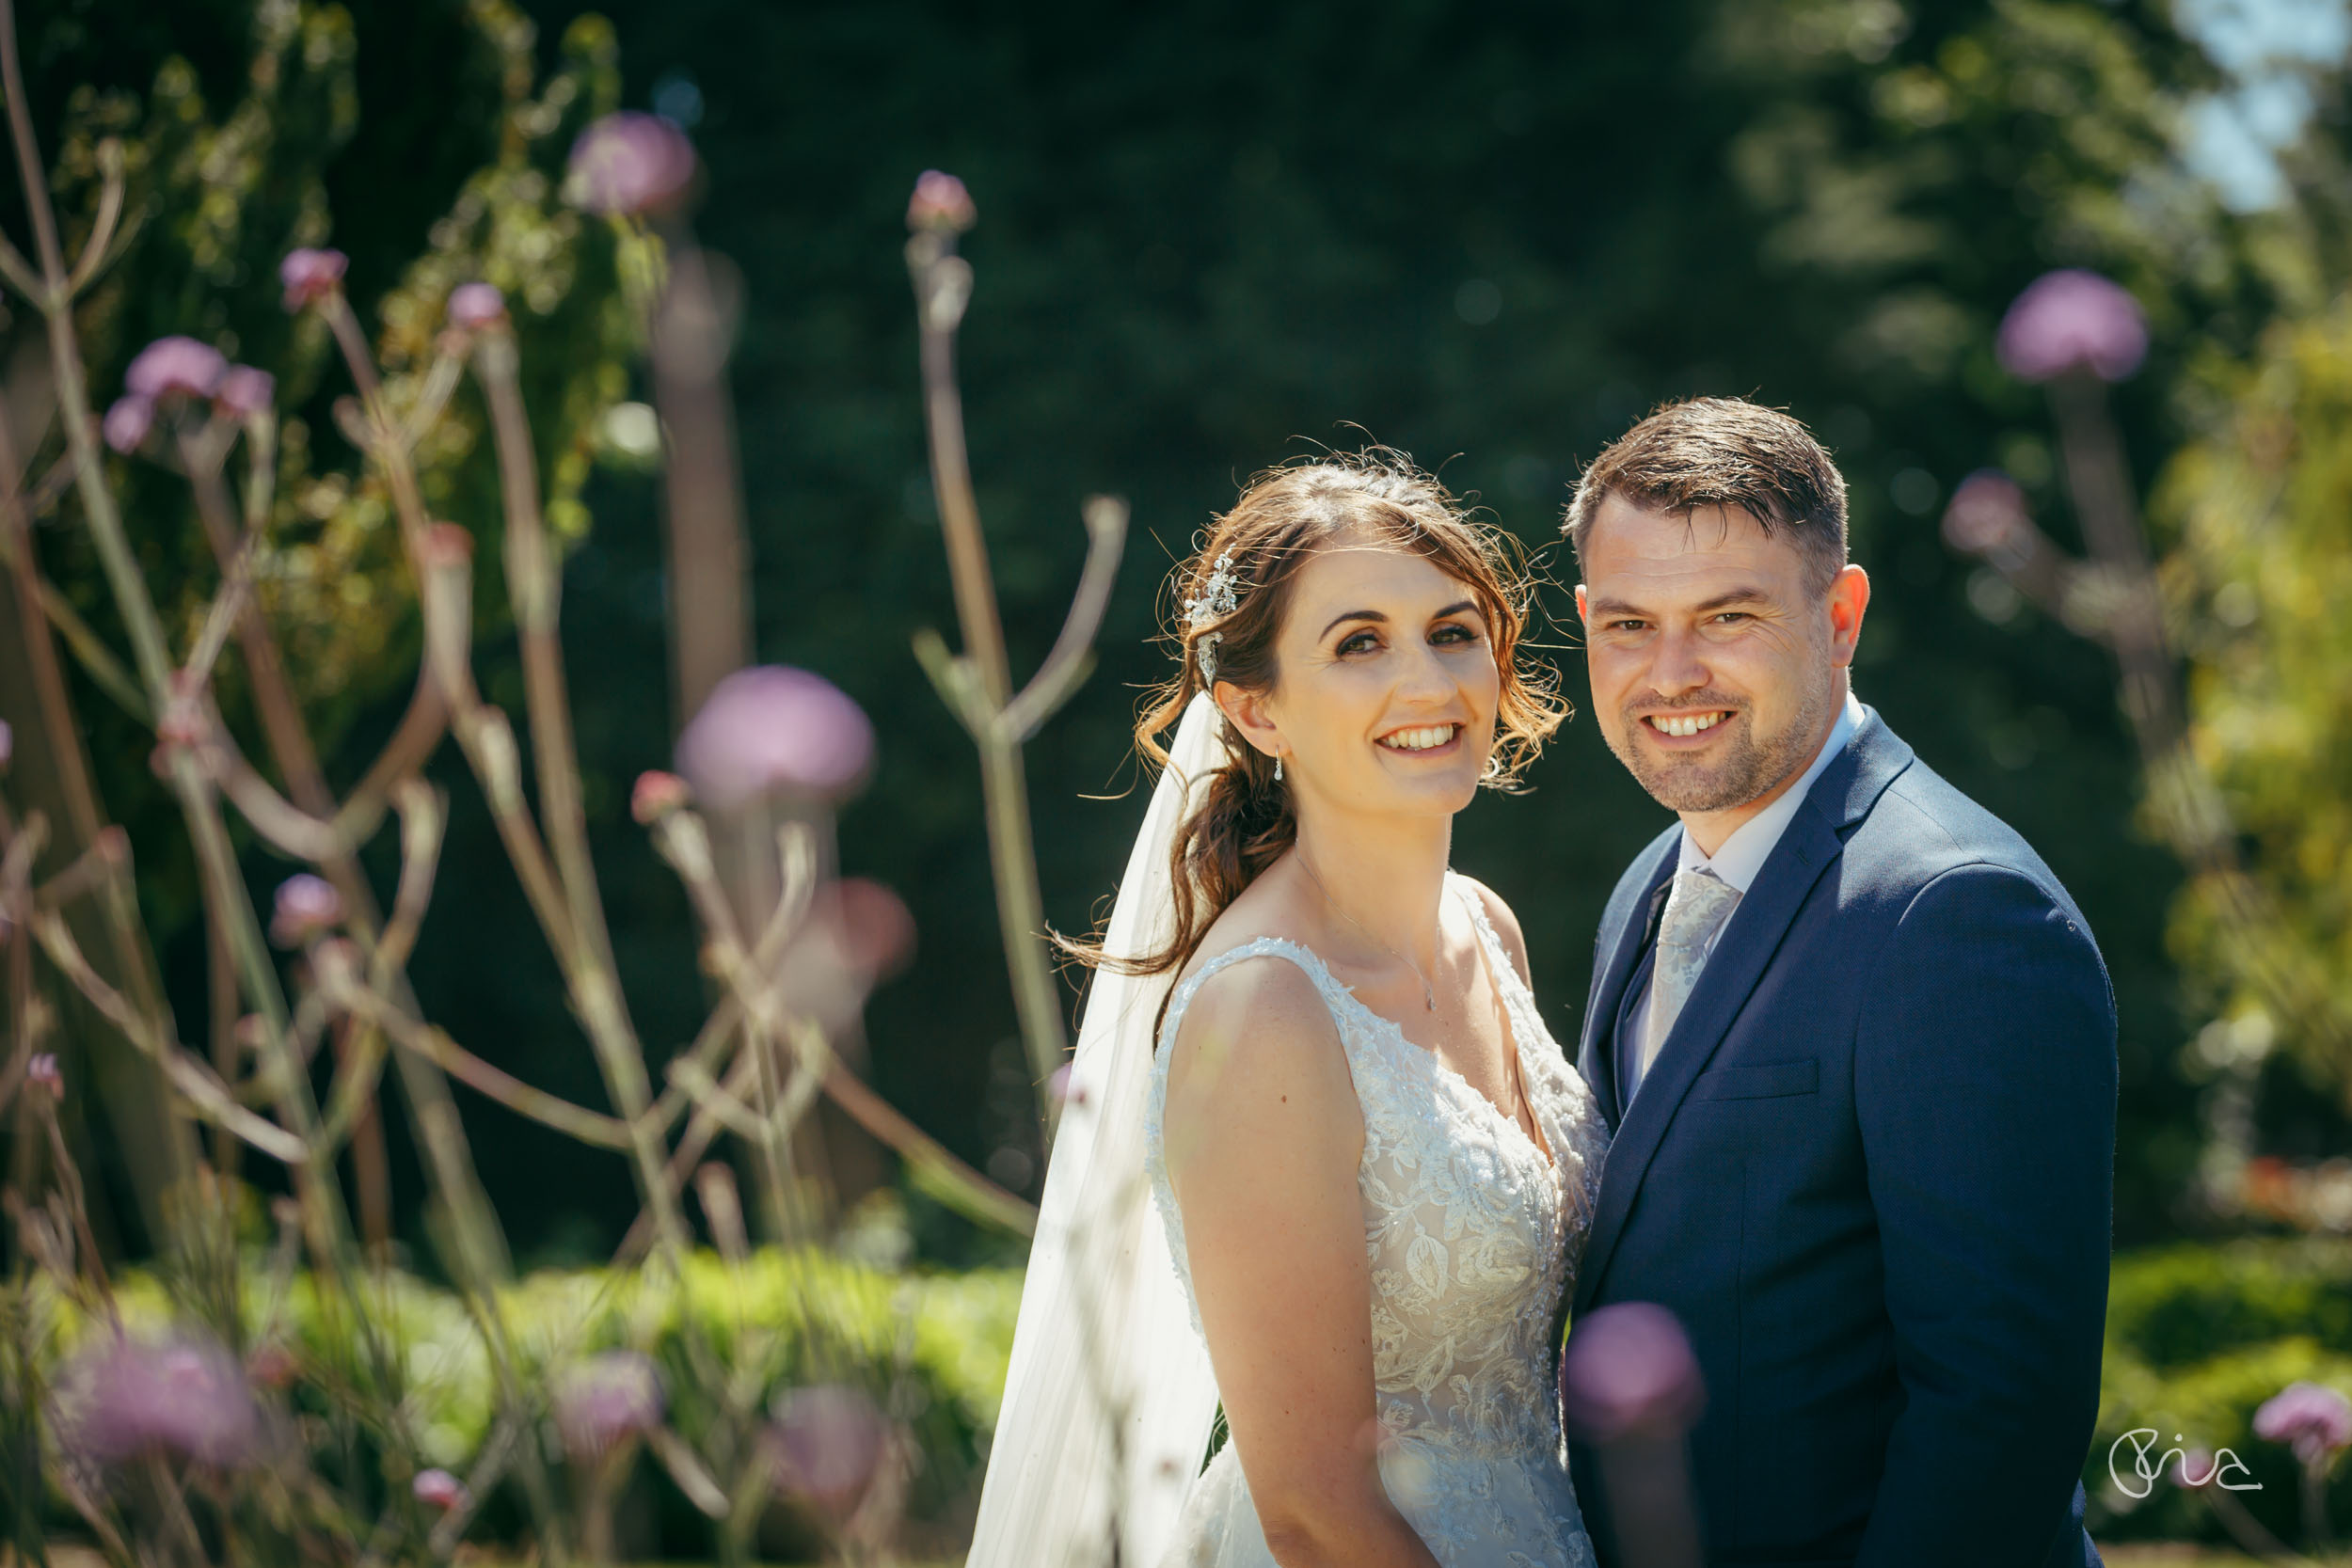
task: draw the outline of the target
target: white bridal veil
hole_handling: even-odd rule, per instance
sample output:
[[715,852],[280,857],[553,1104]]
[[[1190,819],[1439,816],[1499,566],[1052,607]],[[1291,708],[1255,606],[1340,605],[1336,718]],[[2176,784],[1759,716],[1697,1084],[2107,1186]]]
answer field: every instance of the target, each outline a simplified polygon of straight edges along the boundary
[[[1217,1397],[1205,1348],[1195,1329],[1144,1175],[1146,1091],[1154,1057],[1154,1021],[1171,976],[1130,976],[1098,969],[1088,999],[1022,1296],[1002,1407],[992,1448],[968,1568],[1155,1568],[1171,1535],[1206,1449]],[[1138,954],[1167,942],[1174,925],[1169,860],[1177,830],[1211,772],[1230,760],[1217,710],[1204,694],[1186,709],[1120,884],[1104,941],[1111,954]]]

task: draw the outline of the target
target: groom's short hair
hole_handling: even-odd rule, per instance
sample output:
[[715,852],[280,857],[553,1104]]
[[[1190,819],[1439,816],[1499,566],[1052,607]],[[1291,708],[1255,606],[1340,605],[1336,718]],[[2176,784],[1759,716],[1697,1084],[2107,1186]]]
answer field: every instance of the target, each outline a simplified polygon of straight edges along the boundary
[[1604,499],[1614,494],[1645,509],[1687,515],[1700,509],[1738,507],[1751,514],[1769,535],[1786,530],[1819,589],[1826,590],[1847,561],[1847,504],[1844,480],[1830,457],[1801,422],[1785,412],[1740,399],[1703,397],[1662,405],[1601,451],[1584,470],[1565,513],[1565,530],[1581,563],[1588,533]]

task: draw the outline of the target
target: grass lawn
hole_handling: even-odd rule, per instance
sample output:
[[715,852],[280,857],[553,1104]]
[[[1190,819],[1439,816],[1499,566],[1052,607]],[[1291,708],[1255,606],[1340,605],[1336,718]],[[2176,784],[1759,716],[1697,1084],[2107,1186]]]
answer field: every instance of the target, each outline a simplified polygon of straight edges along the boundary
[[2192,1544],[2165,1543],[2159,1544],[2099,1544],[2099,1552],[2109,1568],[2262,1568],[2258,1560],[2236,1553]]

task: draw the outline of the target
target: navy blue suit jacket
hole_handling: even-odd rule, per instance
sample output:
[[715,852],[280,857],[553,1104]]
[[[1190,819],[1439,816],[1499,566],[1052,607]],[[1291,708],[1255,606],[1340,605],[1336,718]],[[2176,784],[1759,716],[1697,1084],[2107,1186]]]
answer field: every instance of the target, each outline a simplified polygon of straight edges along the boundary
[[[1711,1568],[2077,1568],[2099,1561],[2082,1528],[2080,1475],[2097,1411],[2110,1235],[2116,1070],[2113,991],[2086,922],[2050,870],[2016,833],[1931,772],[1873,713],[1817,781],[1730,920],[1620,1125],[1613,1043],[1628,986],[1654,935],[1653,899],[1677,867],[1679,828],[1662,833],[1625,873],[1602,918],[1578,1062],[1614,1130],[1573,1310],[1640,1299],[1671,1307],[1689,1331],[1708,1391],[1690,1456]],[[1592,1454],[1571,1454],[1604,1565],[1613,1548]]]

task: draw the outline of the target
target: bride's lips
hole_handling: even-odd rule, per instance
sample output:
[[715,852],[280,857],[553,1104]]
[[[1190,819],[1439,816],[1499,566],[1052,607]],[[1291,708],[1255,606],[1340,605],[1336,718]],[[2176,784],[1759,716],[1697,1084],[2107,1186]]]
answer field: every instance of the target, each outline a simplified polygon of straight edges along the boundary
[[[1417,758],[1440,758],[1453,756],[1460,752],[1465,726],[1457,722],[1403,726],[1376,738],[1375,744],[1391,754]],[[1435,739],[1440,732],[1445,732],[1445,739]]]
[[1729,709],[1711,708],[1671,710],[1643,715],[1638,722],[1651,743],[1668,751],[1694,750],[1703,748],[1726,730],[1736,712]]

